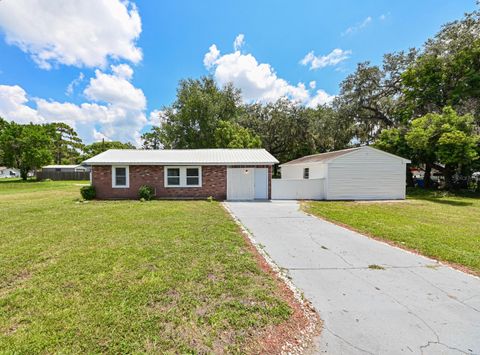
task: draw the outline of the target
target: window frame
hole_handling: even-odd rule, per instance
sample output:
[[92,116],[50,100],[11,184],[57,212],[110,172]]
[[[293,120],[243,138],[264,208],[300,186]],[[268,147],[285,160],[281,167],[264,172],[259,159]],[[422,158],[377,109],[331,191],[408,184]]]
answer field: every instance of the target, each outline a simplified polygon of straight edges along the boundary
[[[202,166],[164,166],[164,188],[195,188],[202,187]],[[180,175],[179,174],[180,180],[180,185],[168,185],[168,169],[179,169]],[[187,185],[187,169],[194,169],[198,169],[198,184],[194,185]]]
[[303,170],[303,179],[309,179],[310,177],[310,168],[308,167],[304,167]]
[[[129,166],[120,166],[114,165],[116,166],[112,166],[112,188],[129,188]],[[126,184],[124,185],[117,185],[116,182],[116,169],[118,168],[125,168],[126,180]]]

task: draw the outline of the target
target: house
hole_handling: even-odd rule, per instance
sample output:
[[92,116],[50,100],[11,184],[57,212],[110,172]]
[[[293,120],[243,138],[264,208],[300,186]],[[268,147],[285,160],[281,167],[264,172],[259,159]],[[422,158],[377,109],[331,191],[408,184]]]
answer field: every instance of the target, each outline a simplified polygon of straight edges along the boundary
[[77,164],[73,165],[51,165],[43,166],[42,169],[43,172],[88,172],[90,168],[80,165]]
[[116,150],[112,149],[86,160],[83,164],[92,167],[91,180],[92,184],[96,189],[97,198],[104,199],[131,199],[138,198],[138,190],[143,185],[154,187],[156,198],[180,198],[184,199],[212,197],[219,200],[240,200],[271,199],[271,177],[272,165],[279,162],[269,153],[263,149],[201,149],[169,150]]
[[406,190],[406,165],[410,160],[367,146],[358,147],[303,157],[280,165],[282,178],[273,180],[273,198],[314,199],[341,200],[405,199]]
[[11,178],[20,177],[20,170],[15,168],[10,168],[2,166],[0,166],[0,178]]

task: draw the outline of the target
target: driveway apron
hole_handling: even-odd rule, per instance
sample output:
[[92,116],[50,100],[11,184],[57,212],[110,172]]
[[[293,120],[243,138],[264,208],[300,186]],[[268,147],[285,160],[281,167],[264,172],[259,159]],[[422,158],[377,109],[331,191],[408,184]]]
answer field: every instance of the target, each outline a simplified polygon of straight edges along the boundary
[[300,211],[296,201],[273,201],[269,202],[226,202],[227,206],[278,265],[286,270],[294,283],[314,305],[325,323],[318,344],[319,353],[344,354],[480,354],[480,279],[443,265],[431,259],[414,254],[362,235]]

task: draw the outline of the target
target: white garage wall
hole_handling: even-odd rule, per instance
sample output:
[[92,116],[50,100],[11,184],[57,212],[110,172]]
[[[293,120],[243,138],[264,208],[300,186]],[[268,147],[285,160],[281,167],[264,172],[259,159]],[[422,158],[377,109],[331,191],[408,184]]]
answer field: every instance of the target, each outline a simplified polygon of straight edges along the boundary
[[303,174],[304,168],[309,168],[309,175],[310,179],[314,179],[325,178],[327,169],[326,164],[320,163],[308,163],[310,164],[286,165],[281,167],[281,175],[282,179],[303,179]]
[[272,179],[272,199],[325,199],[324,188],[325,179],[285,179]]
[[332,160],[328,165],[328,174],[326,188],[326,199],[332,200],[351,199],[404,199],[406,186],[405,181],[406,171],[405,162],[397,158],[372,149],[361,149]]

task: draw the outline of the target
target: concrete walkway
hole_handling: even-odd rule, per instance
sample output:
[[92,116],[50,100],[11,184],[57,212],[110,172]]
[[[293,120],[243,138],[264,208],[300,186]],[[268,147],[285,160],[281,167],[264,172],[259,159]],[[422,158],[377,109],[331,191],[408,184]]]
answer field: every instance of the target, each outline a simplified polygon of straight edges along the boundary
[[[319,353],[342,354],[480,354],[480,279],[437,263],[433,260],[404,251],[301,212],[297,203],[293,201],[277,201],[273,202],[226,202],[230,209],[280,267],[286,268],[294,283],[315,306],[324,322],[324,328],[319,341]],[[380,265],[383,269],[368,268],[370,265]]]

